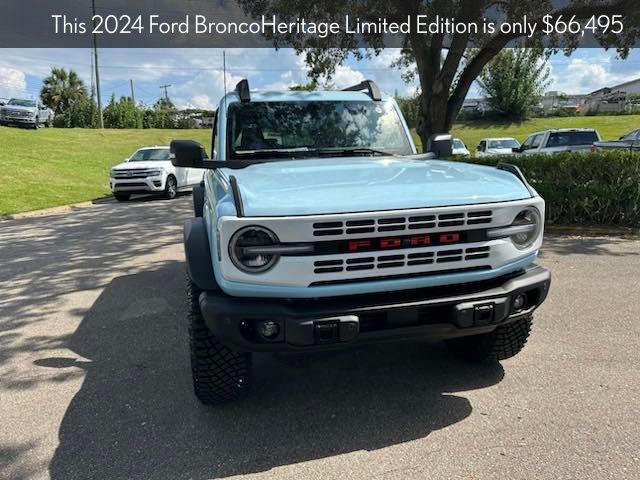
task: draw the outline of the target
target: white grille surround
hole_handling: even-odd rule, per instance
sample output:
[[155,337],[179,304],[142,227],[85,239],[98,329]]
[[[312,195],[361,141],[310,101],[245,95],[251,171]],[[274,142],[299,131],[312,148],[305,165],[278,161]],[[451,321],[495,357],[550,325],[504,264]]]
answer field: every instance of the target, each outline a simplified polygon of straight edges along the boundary
[[[389,211],[283,217],[223,217],[218,220],[219,244],[219,272],[225,280],[247,284],[289,287],[308,287],[310,296],[315,285],[319,284],[361,281],[365,282],[381,278],[427,275],[472,269],[495,269],[524,258],[539,250],[542,242],[542,232],[532,246],[524,250],[519,249],[507,238],[479,242],[384,250],[368,252],[281,257],[269,271],[251,275],[237,269],[230,260],[228,248],[230,238],[237,230],[246,226],[257,225],[271,229],[282,243],[296,243],[412,235],[423,233],[458,232],[508,226],[524,208],[533,206],[538,209],[544,219],[544,202],[539,196],[529,199],[488,204]],[[390,225],[387,219],[404,219],[402,230],[389,231],[378,227]],[[359,228],[365,226],[354,222],[372,221],[374,232],[346,232],[350,228]],[[333,230],[343,230],[324,235],[315,235],[319,224],[335,224]],[[464,224],[438,225],[439,222],[461,220]],[[481,224],[468,221],[481,218]]]

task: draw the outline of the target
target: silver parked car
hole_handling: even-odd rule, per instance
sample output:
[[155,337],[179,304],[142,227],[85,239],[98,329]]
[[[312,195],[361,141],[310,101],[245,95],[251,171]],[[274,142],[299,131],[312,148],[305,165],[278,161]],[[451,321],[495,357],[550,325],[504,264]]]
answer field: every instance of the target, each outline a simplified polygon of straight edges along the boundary
[[595,129],[587,128],[577,128],[575,129],[553,129],[537,132],[529,136],[522,144],[519,148],[514,148],[514,153],[530,155],[533,154],[550,154],[562,152],[590,151],[594,150],[594,143],[599,142],[601,138]]

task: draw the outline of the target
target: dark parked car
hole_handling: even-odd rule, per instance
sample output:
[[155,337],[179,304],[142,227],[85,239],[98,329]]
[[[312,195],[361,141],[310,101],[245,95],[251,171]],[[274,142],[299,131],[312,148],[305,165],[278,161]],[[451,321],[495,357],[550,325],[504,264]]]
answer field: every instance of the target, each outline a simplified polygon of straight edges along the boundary
[[617,149],[640,150],[640,129],[636,129],[622,136],[617,140],[595,142],[594,145],[597,149],[602,150]]

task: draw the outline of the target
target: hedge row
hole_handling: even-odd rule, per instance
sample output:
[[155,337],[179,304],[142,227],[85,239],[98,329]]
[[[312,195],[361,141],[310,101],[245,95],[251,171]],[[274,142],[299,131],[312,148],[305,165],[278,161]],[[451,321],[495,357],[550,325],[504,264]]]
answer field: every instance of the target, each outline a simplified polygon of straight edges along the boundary
[[640,228],[640,154],[633,154],[627,151],[610,151],[589,153],[564,153],[552,155],[539,155],[492,158],[467,158],[466,162],[490,165],[494,165],[500,161],[514,164],[521,169],[529,182],[546,201],[546,219],[549,224],[614,225]]

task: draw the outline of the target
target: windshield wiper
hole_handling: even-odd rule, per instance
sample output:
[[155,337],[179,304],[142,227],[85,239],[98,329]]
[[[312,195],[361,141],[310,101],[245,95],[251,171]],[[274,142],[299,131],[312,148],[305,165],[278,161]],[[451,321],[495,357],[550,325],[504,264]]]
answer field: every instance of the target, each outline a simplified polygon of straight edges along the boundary
[[354,147],[352,148],[322,148],[317,150],[318,154],[332,154],[334,155],[339,154],[362,155],[367,155],[372,156],[376,155],[385,156],[395,156],[395,154],[381,150],[374,149],[366,147]]
[[244,150],[238,151],[234,151],[233,155],[238,158],[275,158],[273,157],[282,158],[303,158],[308,157],[311,152],[306,148],[274,149]]

